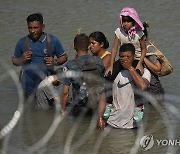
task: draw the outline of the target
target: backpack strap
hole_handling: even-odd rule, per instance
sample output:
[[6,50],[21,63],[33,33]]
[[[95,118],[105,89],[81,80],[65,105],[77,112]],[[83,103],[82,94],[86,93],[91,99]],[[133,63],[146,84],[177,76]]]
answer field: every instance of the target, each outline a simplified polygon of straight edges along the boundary
[[[46,44],[47,52],[47,56],[51,56],[52,55],[51,52],[51,39],[50,35],[46,33]],[[30,49],[29,39],[29,35],[28,34],[25,38],[25,51],[29,51]],[[49,74],[54,74],[54,67],[48,67],[49,73],[47,74],[51,75]]]
[[30,49],[29,40],[29,36],[28,34],[25,38],[25,51],[29,51]]

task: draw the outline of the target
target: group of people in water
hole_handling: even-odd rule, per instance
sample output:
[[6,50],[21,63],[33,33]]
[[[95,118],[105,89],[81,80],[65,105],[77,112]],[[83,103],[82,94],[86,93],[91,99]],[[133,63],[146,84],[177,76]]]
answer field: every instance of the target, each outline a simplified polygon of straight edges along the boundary
[[[103,129],[108,124],[115,128],[135,128],[135,108],[142,112],[144,108],[144,103],[135,92],[135,88],[141,91],[147,91],[158,99],[165,93],[157,74],[161,69],[161,64],[156,56],[152,53],[147,53],[148,36],[147,33],[147,23],[142,23],[135,9],[130,7],[126,7],[121,10],[119,17],[120,25],[115,31],[114,43],[111,52],[107,50],[109,47],[109,43],[103,32],[97,31],[93,32],[89,36],[84,33],[77,34],[74,39],[74,49],[76,52],[76,56],[74,60],[67,61],[68,57],[59,39],[44,32],[45,26],[43,22],[43,16],[39,13],[30,14],[27,18],[27,22],[29,33],[30,34],[18,40],[12,59],[13,64],[17,66],[22,66],[20,75],[20,79],[24,93],[25,98],[29,98],[32,96],[36,99],[37,105],[40,108],[46,109],[57,103],[61,104],[61,111],[62,116],[67,116],[66,109],[68,102],[70,87],[72,85],[73,98],[77,97],[77,95],[83,95],[78,93],[79,89],[83,90],[80,84],[81,73],[84,72],[85,68],[89,71],[96,70],[102,78],[101,84],[103,88],[95,88],[96,96],[93,97],[97,99],[96,107],[98,114],[97,123],[99,129]],[[107,104],[112,104],[110,114],[106,120],[103,116]],[[60,93],[55,87],[60,84],[62,84],[62,89]],[[54,66],[58,67],[63,64],[65,65],[54,71]],[[72,104],[76,103],[77,99],[73,99]],[[99,78],[95,76],[93,79],[98,81]],[[116,61],[117,54],[118,53],[119,57]],[[87,51],[91,51],[92,55]],[[87,103],[85,106],[89,104],[87,99]],[[102,89],[98,91],[97,89]]]

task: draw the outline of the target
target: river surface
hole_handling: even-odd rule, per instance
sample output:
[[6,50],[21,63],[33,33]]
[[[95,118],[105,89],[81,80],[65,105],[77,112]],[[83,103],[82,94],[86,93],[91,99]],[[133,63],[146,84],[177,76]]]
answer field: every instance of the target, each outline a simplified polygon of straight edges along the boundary
[[[58,0],[30,0],[16,0],[12,1],[8,0],[0,0],[0,44],[1,48],[0,55],[0,125],[1,132],[0,137],[0,152],[4,154],[24,154],[28,153],[53,154],[112,154],[141,153],[157,154],[172,153],[180,153],[180,144],[172,145],[166,145],[171,141],[180,141],[180,87],[179,81],[180,71],[180,56],[179,52],[180,32],[180,0],[146,0],[136,1],[128,0],[124,1],[112,0]],[[28,34],[26,22],[26,17],[30,14],[36,12],[41,12],[44,17],[44,21],[46,26],[45,31],[58,37],[61,41],[71,60],[74,58],[74,50],[72,50],[72,45],[73,39],[80,27],[88,36],[92,31],[103,31],[110,43],[109,51],[111,51],[114,35],[114,31],[119,25],[119,11],[126,6],[134,7],[137,11],[142,21],[146,21],[150,24],[149,38],[154,40],[158,46],[168,58],[174,67],[174,72],[167,76],[160,78],[166,93],[165,101],[161,107],[152,100],[152,105],[146,104],[145,113],[142,125],[139,129],[126,130],[120,129],[112,129],[107,126],[103,132],[96,128],[96,116],[81,116],[81,118],[75,118],[69,115],[64,119],[54,110],[46,111],[35,110],[33,102],[27,102],[24,104],[21,95],[21,90],[19,90],[18,75],[20,68],[12,65],[11,58],[13,54],[16,42],[19,38]],[[140,139],[146,135],[152,135],[154,140],[154,146],[144,152],[139,143]],[[161,144],[157,143],[161,140]]]

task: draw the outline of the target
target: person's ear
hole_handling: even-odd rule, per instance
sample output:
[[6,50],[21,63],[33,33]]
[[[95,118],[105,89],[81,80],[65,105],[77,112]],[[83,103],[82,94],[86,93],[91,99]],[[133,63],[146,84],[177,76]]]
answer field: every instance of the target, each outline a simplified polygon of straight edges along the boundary
[[104,45],[103,41],[101,44],[101,47],[105,46]]
[[44,32],[45,26],[45,24],[42,24],[42,29]]
[[88,46],[88,50],[90,50],[90,43]]

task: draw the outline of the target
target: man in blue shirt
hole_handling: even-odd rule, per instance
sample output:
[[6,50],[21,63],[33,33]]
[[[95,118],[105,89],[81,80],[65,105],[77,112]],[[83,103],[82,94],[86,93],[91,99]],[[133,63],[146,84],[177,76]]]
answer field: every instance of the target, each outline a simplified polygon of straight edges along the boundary
[[21,38],[17,43],[15,48],[14,55],[12,58],[12,63],[17,66],[22,66],[22,69],[20,77],[25,96],[26,98],[33,94],[36,90],[36,89],[39,84],[49,73],[53,71],[54,66],[57,66],[62,64],[67,61],[67,56],[64,50],[60,41],[54,36],[47,34],[44,32],[45,26],[43,23],[43,18],[41,14],[39,13],[35,13],[30,15],[27,17],[27,22],[29,33],[29,35]]

